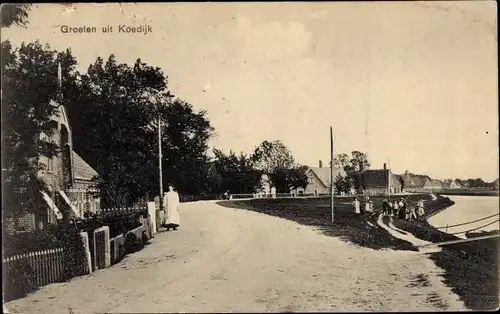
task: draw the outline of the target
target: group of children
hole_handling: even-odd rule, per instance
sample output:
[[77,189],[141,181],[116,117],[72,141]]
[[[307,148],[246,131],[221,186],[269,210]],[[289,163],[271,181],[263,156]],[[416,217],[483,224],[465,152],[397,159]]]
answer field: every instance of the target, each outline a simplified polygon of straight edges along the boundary
[[370,200],[368,196],[366,196],[365,199],[363,209],[361,209],[361,203],[357,196],[355,198],[353,203],[354,209],[356,214],[366,213],[370,214],[374,212],[373,202]]
[[424,208],[423,200],[419,200],[415,206],[408,206],[405,198],[401,197],[400,200],[391,200],[386,198],[383,202],[383,213],[385,216],[396,217],[399,219],[403,219],[407,220],[412,221],[423,219],[425,213]]
[[[407,202],[405,198],[402,197],[398,200],[391,200],[387,198],[383,202],[383,215],[411,221],[423,219],[425,213],[424,208],[423,200],[419,200],[415,206],[408,206]],[[356,196],[353,203],[354,208],[354,212],[357,214],[365,213],[370,214],[374,212],[373,206],[373,202],[366,195],[364,202],[364,206],[361,206],[361,202]]]

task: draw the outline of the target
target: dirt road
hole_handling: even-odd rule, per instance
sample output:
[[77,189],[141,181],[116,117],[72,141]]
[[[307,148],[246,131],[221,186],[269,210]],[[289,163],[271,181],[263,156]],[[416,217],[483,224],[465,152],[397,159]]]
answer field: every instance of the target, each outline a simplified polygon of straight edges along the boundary
[[253,212],[222,207],[212,202],[199,202],[181,204],[181,226],[180,230],[157,234],[150,245],[113,266],[87,276],[76,278],[66,283],[49,285],[23,299],[12,301],[6,305],[11,312],[33,313],[146,312],[232,312],[353,311],[465,310],[463,304],[441,281],[438,275],[441,271],[425,255],[415,252],[378,251],[354,246],[334,238],[325,236],[311,228],[289,221]]

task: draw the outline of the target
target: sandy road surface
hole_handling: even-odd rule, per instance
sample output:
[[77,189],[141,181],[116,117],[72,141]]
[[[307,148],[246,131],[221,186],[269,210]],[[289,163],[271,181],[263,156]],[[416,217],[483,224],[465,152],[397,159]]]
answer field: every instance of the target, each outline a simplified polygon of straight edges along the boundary
[[[425,255],[415,252],[376,251],[351,245],[334,238],[325,236],[311,228],[289,221],[253,212],[222,207],[211,202],[181,204],[181,228],[177,231],[158,234],[146,248],[125,258],[122,262],[104,270],[60,284],[49,285],[25,298],[9,302],[7,306],[11,312],[33,313],[130,312],[237,312],[334,311],[363,311],[464,310],[462,302],[439,280],[440,271]],[[420,278],[420,283],[412,283],[413,278]]]

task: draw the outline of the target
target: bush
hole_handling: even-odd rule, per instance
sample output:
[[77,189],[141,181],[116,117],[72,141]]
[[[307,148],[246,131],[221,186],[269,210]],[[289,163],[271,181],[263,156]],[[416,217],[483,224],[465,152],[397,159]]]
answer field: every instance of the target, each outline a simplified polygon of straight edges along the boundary
[[62,243],[58,238],[57,233],[58,227],[55,225],[49,225],[48,227],[40,231],[26,232],[15,234],[5,234],[3,246],[4,256],[10,256],[42,250],[59,248],[62,247]]
[[68,279],[85,274],[87,270],[87,259],[84,244],[80,236],[80,232],[75,225],[67,223],[62,223],[58,231],[58,237],[61,241],[64,252],[64,274],[66,279]]
[[127,233],[125,237],[125,247],[126,253],[132,253],[138,250],[139,248],[139,240],[137,236],[133,233]]
[[37,289],[36,279],[36,275],[34,271],[27,260],[18,260],[9,263],[6,265],[4,264],[3,272],[3,276],[4,284],[3,289],[4,297],[5,301],[9,301],[18,298],[26,296],[28,293],[33,291]]

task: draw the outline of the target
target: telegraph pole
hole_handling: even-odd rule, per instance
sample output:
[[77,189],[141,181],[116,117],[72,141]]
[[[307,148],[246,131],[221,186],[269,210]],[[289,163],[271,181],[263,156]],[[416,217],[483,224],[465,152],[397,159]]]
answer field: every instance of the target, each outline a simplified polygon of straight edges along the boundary
[[333,226],[334,220],[334,185],[333,166],[333,160],[334,156],[333,151],[333,133],[331,125],[330,128],[330,175],[331,183],[330,187],[331,199],[331,222]]
[[160,190],[159,201],[159,207],[156,213],[157,218],[156,221],[157,229],[158,231],[161,225],[160,216],[160,212],[163,208],[163,188],[162,167],[162,152],[161,131],[161,119],[159,115],[158,120],[158,138],[159,160],[159,186]]
[[390,200],[391,190],[391,178],[390,161],[390,157],[388,160],[388,194]]

